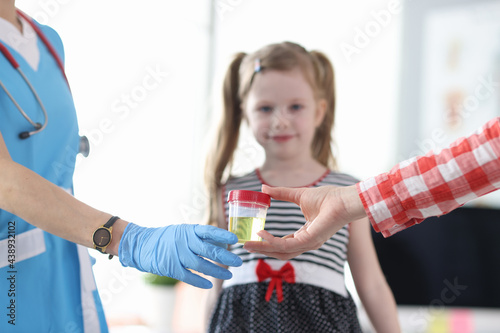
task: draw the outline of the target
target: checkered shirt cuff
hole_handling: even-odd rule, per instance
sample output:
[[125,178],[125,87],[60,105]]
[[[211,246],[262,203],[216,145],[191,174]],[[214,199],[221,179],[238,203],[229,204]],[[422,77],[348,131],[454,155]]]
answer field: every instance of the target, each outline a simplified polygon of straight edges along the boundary
[[445,214],[471,200],[500,188],[500,118],[495,118],[490,121],[478,131],[466,138],[460,138],[447,148],[435,153],[431,151],[425,155],[412,158],[396,165],[391,171],[365,180],[357,184],[358,193],[374,229],[387,237],[416,224],[431,216],[439,216]]

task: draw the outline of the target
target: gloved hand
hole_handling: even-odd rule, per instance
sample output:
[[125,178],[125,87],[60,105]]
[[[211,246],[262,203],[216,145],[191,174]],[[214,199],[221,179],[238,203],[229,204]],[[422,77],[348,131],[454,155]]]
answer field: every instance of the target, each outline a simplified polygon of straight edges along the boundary
[[157,228],[148,228],[129,223],[125,229],[121,238],[118,251],[121,264],[126,267],[133,267],[141,271],[148,272],[163,276],[169,276],[197,287],[208,289],[212,287],[212,283],[206,279],[189,271],[190,269],[221,279],[229,279],[233,276],[229,271],[205,259],[207,258],[227,266],[240,266],[243,262],[238,256],[215,244],[233,244],[237,242],[237,237],[233,233],[213,226],[188,224],[180,224]]

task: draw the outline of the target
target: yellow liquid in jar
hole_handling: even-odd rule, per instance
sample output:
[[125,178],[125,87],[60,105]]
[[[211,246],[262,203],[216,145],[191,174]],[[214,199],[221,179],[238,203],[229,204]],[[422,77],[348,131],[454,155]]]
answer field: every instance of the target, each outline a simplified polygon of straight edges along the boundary
[[230,217],[229,226],[229,231],[234,233],[238,238],[238,243],[242,244],[248,241],[260,241],[263,239],[256,235],[257,232],[264,229],[265,222],[265,218],[245,217]]

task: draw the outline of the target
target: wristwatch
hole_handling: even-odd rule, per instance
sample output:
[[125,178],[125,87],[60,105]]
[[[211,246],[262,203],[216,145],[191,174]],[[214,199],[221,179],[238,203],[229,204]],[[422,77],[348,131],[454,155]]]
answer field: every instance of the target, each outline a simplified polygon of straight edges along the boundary
[[[100,252],[106,255],[106,249],[112,241],[112,234],[113,224],[120,218],[117,216],[113,216],[103,225],[98,228],[94,231],[93,236],[94,249],[96,249]],[[109,255],[110,260],[114,255]]]

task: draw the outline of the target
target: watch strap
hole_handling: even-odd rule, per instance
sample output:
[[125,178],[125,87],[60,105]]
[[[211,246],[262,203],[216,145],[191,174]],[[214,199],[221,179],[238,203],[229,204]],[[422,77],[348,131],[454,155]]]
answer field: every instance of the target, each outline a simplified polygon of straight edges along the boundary
[[102,227],[109,228],[120,218],[117,216],[113,216],[103,225],[104,226]]

